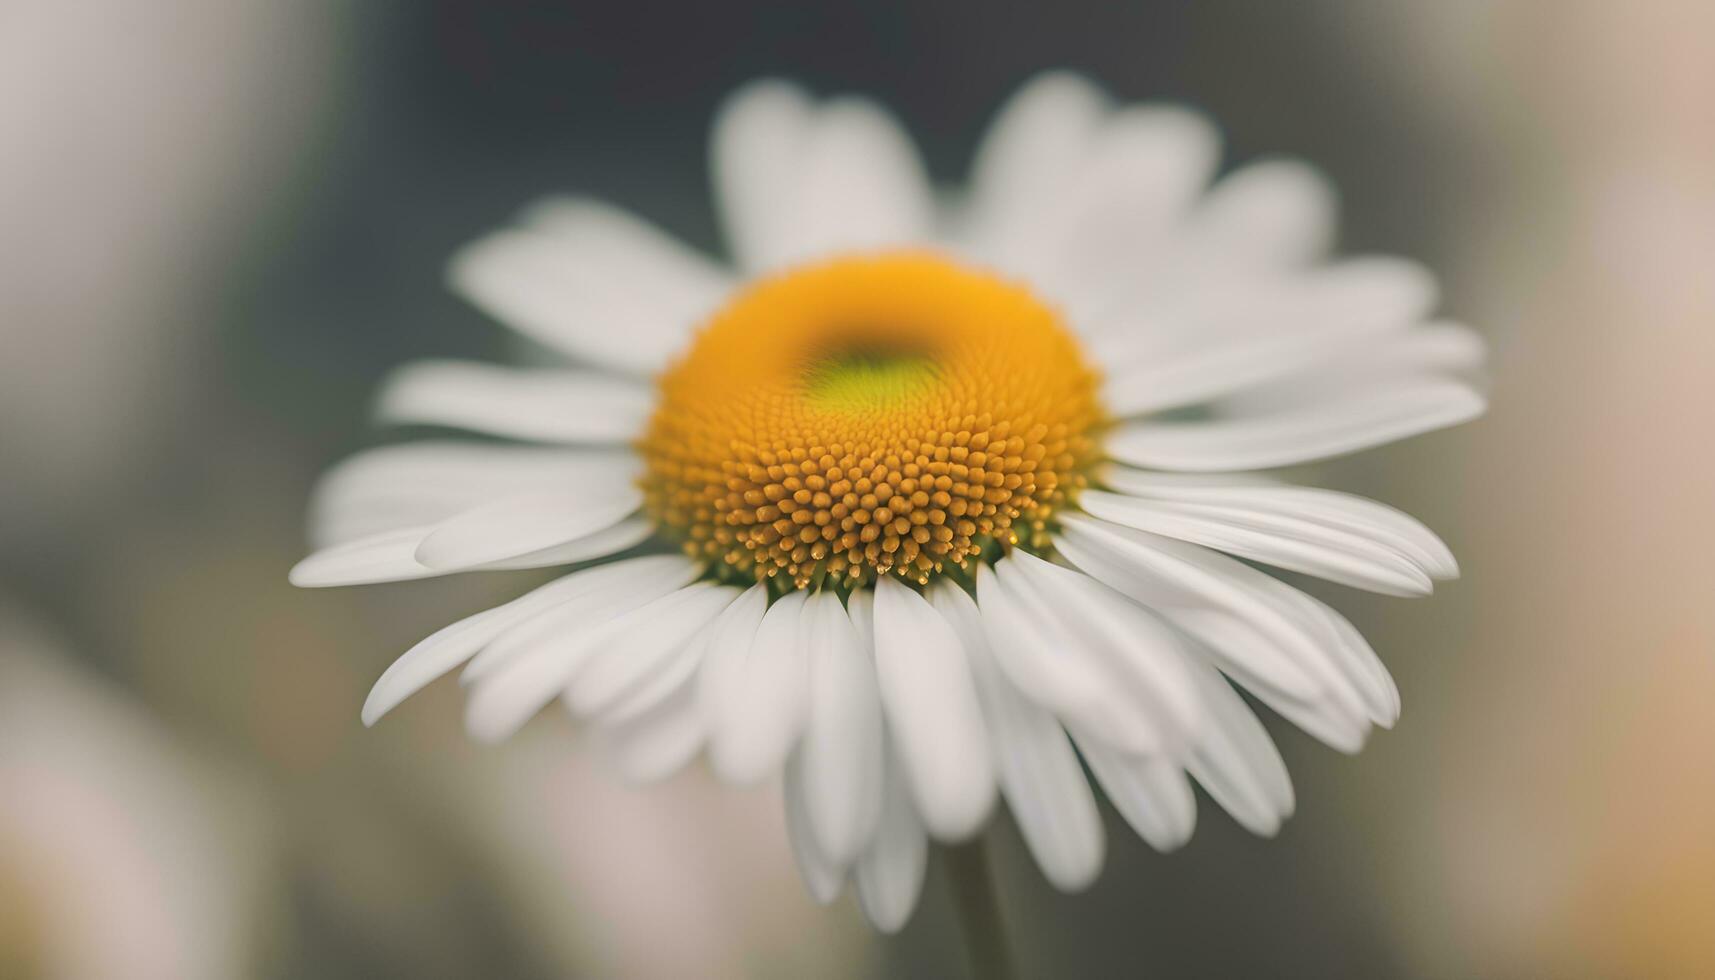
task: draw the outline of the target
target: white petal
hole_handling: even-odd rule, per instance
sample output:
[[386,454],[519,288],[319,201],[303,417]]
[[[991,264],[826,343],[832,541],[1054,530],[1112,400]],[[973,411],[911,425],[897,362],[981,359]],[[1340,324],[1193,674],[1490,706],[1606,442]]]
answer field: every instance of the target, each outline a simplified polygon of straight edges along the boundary
[[941,840],[961,840],[976,832],[991,810],[996,790],[991,752],[968,665],[956,632],[919,594],[890,576],[883,576],[875,586],[875,650],[877,678],[883,705],[920,812],[931,833]]
[[1383,727],[1391,727],[1398,719],[1401,705],[1400,694],[1391,675],[1359,631],[1343,616],[1319,600],[1282,583],[1274,589],[1277,603],[1294,610],[1310,629],[1318,631],[1324,648],[1348,685],[1357,691],[1370,721]]
[[717,120],[713,146],[716,185],[723,218],[741,266],[756,273],[837,253],[927,241],[933,216],[927,176],[912,144],[887,111],[865,100],[845,98],[815,108],[801,90],[778,81],[754,83],[734,96]]
[[618,553],[643,542],[655,532],[654,524],[646,517],[635,517],[620,522],[609,527],[555,546],[481,566],[486,569],[526,569],[578,563]]
[[928,841],[926,830],[913,805],[907,779],[897,755],[890,746],[886,758],[882,813],[873,842],[854,868],[855,883],[861,907],[870,923],[882,933],[896,933],[909,919],[921,893],[927,867]]
[[1439,327],[1402,332],[1357,345],[1332,361],[1273,381],[1234,392],[1217,404],[1217,411],[1224,416],[1253,419],[1312,416],[1332,402],[1358,407],[1357,415],[1369,410],[1366,404],[1398,398],[1398,391],[1467,388],[1466,398],[1474,403],[1473,417],[1485,407],[1480,371],[1463,366],[1482,357],[1475,335],[1444,334]]
[[1444,323],[1436,323],[1409,330],[1384,333],[1348,345],[1334,357],[1311,368],[1293,373],[1258,387],[1237,391],[1231,403],[1242,411],[1278,410],[1313,405],[1329,392],[1352,392],[1396,387],[1449,376],[1473,385],[1479,380],[1486,355],[1486,343],[1471,329]]
[[1400,596],[1425,595],[1434,587],[1428,572],[1406,555],[1362,535],[1316,522],[1279,514],[1263,514],[1209,503],[1143,499],[1091,489],[1079,497],[1079,506],[1093,516],[1136,529],[1196,543],[1248,559],[1304,573],[1359,588]]
[[677,568],[691,570],[691,562],[679,556],[652,556],[579,571],[550,582],[510,602],[449,625],[416,644],[387,668],[370,692],[361,712],[364,725],[372,725],[403,700],[446,672],[471,658],[478,650],[509,629],[579,595],[590,593],[604,584],[634,573],[659,578]]
[[613,526],[637,510],[642,504],[642,492],[633,485],[568,486],[558,490],[517,493],[467,510],[443,522],[422,539],[415,556],[420,563],[431,568],[452,569],[514,559],[570,542]]
[[572,564],[613,554],[638,544],[653,534],[653,524],[639,517],[553,547],[502,561],[467,567],[428,568],[417,561],[416,550],[435,525],[382,531],[322,549],[303,559],[288,573],[289,582],[300,587],[321,587],[401,581],[437,576],[473,569],[520,569]]
[[659,369],[680,349],[695,324],[719,305],[729,289],[728,281],[709,264],[658,231],[617,210],[594,202],[565,200],[538,207],[527,226],[495,232],[465,247],[452,260],[449,275],[452,287],[484,311],[542,343],[611,368],[648,376]]
[[644,712],[620,722],[597,726],[596,736],[607,758],[625,778],[635,783],[650,783],[666,778],[679,770],[692,759],[703,743],[704,735],[701,716],[697,710],[693,691],[690,685],[682,685],[677,693]]
[[654,399],[646,386],[596,372],[575,370],[513,369],[471,362],[431,361],[414,364],[395,371],[384,384],[378,397],[377,414],[384,422],[442,425],[512,438],[572,443],[625,443],[642,434]]
[[1411,259],[1384,255],[1345,256],[1331,263],[1291,275],[1284,280],[1290,289],[1285,306],[1294,316],[1261,317],[1263,325],[1277,329],[1304,330],[1322,322],[1353,329],[1367,329],[1375,336],[1390,340],[1403,334],[1387,330],[1416,324],[1432,313],[1441,296],[1435,274],[1421,263]]
[[1126,333],[1110,330],[1093,338],[1095,353],[1109,369],[1103,398],[1114,415],[1128,416],[1199,403],[1260,384],[1352,359],[1353,352],[1374,348],[1391,350],[1405,338],[1428,332],[1405,329],[1429,313],[1437,299],[1435,278],[1419,264],[1389,257],[1347,259],[1326,267],[1186,302],[1184,308],[1171,315],[1174,329],[1134,329]]
[[875,645],[874,622],[874,591],[869,589],[854,590],[848,597],[847,603],[848,616],[859,633],[862,649],[873,658]]
[[415,554],[418,545],[432,527],[413,526],[383,531],[318,550],[297,563],[288,574],[288,582],[299,587],[323,587],[407,580],[443,574],[442,571],[427,568],[416,561]]
[[1368,731],[1363,697],[1337,662],[1326,631],[1306,618],[1298,600],[1302,593],[1238,561],[1202,547],[1067,513],[1056,548],[1075,564],[1155,610],[1202,643],[1217,664],[1283,715],[1340,751],[1357,751]]
[[1086,319],[1092,353],[1109,371],[1108,394],[1115,397],[1114,412],[1126,414],[1194,403],[1348,356],[1353,351],[1402,336],[1432,311],[1439,295],[1434,275],[1419,263],[1388,256],[1359,256],[1306,270],[1235,273],[1193,268],[1163,268],[1141,279],[1143,292]]
[[1354,755],[1363,749],[1371,730],[1369,725],[1361,719],[1356,720],[1336,702],[1329,700],[1307,703],[1263,697],[1264,703],[1284,719],[1325,745],[1347,755]]
[[699,583],[630,615],[608,643],[594,653],[565,692],[566,703],[578,715],[587,716],[605,711],[648,684],[656,672],[669,665],[709,623],[739,595],[738,588]]
[[799,870],[807,888],[816,902],[825,905],[834,901],[838,896],[844,881],[844,868],[850,861],[840,861],[824,850],[818,835],[813,829],[805,760],[800,750],[793,753],[786,766],[783,783],[783,791],[788,838]]
[[707,648],[699,667],[696,682],[700,710],[711,720],[728,709],[725,705],[737,699],[739,686],[743,682],[745,662],[749,656],[756,632],[768,608],[768,591],[766,585],[758,584],[749,588],[712,623],[707,631]]
[[1175,106],[1132,106],[1117,110],[1096,134],[1085,157],[1057,190],[1061,202],[1039,214],[1022,235],[1040,259],[1022,270],[1033,283],[1072,304],[1068,312],[1075,322],[1087,311],[1103,309],[1120,296],[1137,277],[1137,270],[1158,265],[1182,218],[1207,183],[1220,157],[1220,138],[1215,128],[1203,115]]
[[687,644],[656,670],[644,683],[600,712],[597,718],[601,723],[619,725],[650,710],[689,689],[694,701],[695,697],[694,679],[708,648],[710,629],[703,629]]
[[1202,252],[1219,257],[1221,263],[1257,268],[1303,264],[1325,253],[1333,242],[1337,204],[1333,187],[1318,171],[1296,160],[1268,160],[1246,165],[1218,182],[1204,201],[1187,232]]
[[804,149],[801,171],[794,185],[784,187],[774,206],[788,208],[792,219],[773,259],[776,264],[798,263],[844,252],[880,249],[928,241],[933,216],[927,176],[913,144],[889,113],[869,101],[848,98],[829,101],[818,113]]
[[1325,399],[1291,411],[1190,422],[1134,422],[1119,426],[1106,439],[1106,450],[1113,459],[1145,467],[1198,471],[1255,469],[1288,465],[1343,455],[1470,420],[1483,412],[1484,398],[1462,383],[1435,379],[1419,379],[1386,388],[1335,392]]
[[1331,354],[1345,338],[1318,333],[1308,337],[1295,333],[1259,337],[1240,336],[1222,344],[1198,347],[1181,354],[1147,358],[1109,373],[1103,383],[1103,402],[1115,417],[1128,417],[1197,403],[1312,365]]
[[1154,473],[1110,465],[1100,469],[1098,481],[1118,492],[1134,496],[1199,504],[1212,504],[1243,511],[1259,520],[1275,515],[1310,521],[1362,535],[1407,557],[1438,579],[1457,578],[1458,566],[1453,554],[1434,532],[1406,513],[1378,502],[1350,494],[1325,489],[1284,485],[1254,476]]
[[1157,850],[1168,851],[1178,848],[1188,841],[1195,827],[1195,799],[1183,770],[1171,760],[1155,756],[1130,756],[1119,753],[1098,740],[1080,735],[1076,737],[1079,750],[1116,810],[1141,837]]
[[751,269],[767,268],[781,261],[781,243],[789,240],[793,215],[782,206],[782,197],[790,193],[802,171],[804,157],[814,121],[814,111],[808,96],[799,87],[777,80],[763,80],[745,86],[729,98],[716,117],[711,144],[711,162],[717,205],[733,252],[740,266]]
[[834,592],[823,592],[808,599],[805,610],[807,643],[802,655],[809,657],[809,702],[803,738],[798,754],[804,803],[819,851],[841,867],[851,864],[869,843],[880,815],[883,757],[881,709],[874,665],[861,636]]
[[1301,700],[1318,697],[1325,687],[1307,661],[1317,656],[1315,645],[1300,624],[1231,579],[1159,544],[1155,537],[1068,513],[1055,543],[1057,550],[1078,568],[1137,601],[1171,617],[1173,622],[1201,637],[1199,621],[1187,619],[1187,615],[1221,611],[1248,628],[1258,643],[1211,644],[1224,657],[1219,666],[1243,679],[1247,685]]
[[749,627],[752,599],[741,600],[745,608],[731,620],[724,619],[704,664],[720,673],[703,686],[705,712],[710,726],[710,759],[718,775],[732,783],[755,783],[780,769],[803,728],[808,692],[808,674],[802,623],[805,593],[797,590],[772,603],[755,627]]
[[470,508],[518,492],[574,486],[630,485],[640,470],[641,460],[631,451],[555,449],[426,440],[364,451],[334,466],[321,478],[312,496],[310,522],[313,539],[320,545],[334,544],[383,531],[418,525],[436,524]]
[[1380,338],[1368,347],[1353,354],[1354,367],[1368,372],[1398,374],[1448,373],[1463,376],[1479,371],[1487,359],[1487,342],[1469,327],[1439,321],[1393,337]]
[[1040,267],[1045,254],[1041,242],[1032,234],[1045,220],[1051,220],[1075,185],[1075,176],[1090,152],[1108,107],[1106,98],[1083,77],[1064,72],[1052,72],[1031,80],[1003,107],[978,150],[972,169],[971,215],[980,253],[1001,265],[1022,270]]
[[394,707],[433,681],[470,658],[483,644],[530,614],[503,606],[487,610],[446,626],[418,643],[391,664],[373,686],[362,708],[361,717],[365,726],[371,726]]
[[1277,748],[1255,715],[1221,675],[1211,668],[1202,667],[1198,676],[1212,720],[1185,765],[1216,801],[1242,825],[1254,833],[1271,837],[1294,808],[1294,797],[1290,778]]
[[598,264],[602,269],[648,288],[648,300],[674,312],[677,317],[697,317],[709,311],[734,285],[733,277],[707,256],[673,236],[622,209],[596,199],[573,196],[551,196],[535,201],[519,215],[523,225],[544,231],[569,247],[579,249],[578,257]]
[[1100,872],[1105,851],[1105,839],[1095,800],[1068,736],[1050,713],[1021,695],[1001,671],[990,650],[976,603],[958,586],[944,579],[930,589],[930,602],[958,632],[968,658],[994,750],[998,781],[1029,848],[1049,881],[1062,891],[1079,891],[1091,884]]
[[471,685],[481,680],[517,654],[542,644],[552,645],[561,635],[603,622],[691,583],[699,574],[701,565],[681,555],[652,555],[606,564],[574,574],[581,584],[532,617],[509,628],[481,650],[466,667],[461,676],[460,684]]
[[[615,597],[612,605],[598,609],[575,608],[577,600],[539,618],[550,625],[532,622],[513,629],[527,632],[529,640],[509,645],[510,651],[473,681],[465,716],[467,732],[480,741],[493,742],[508,738],[561,691],[598,648],[681,600],[680,592],[658,593],[659,583],[640,584],[632,595]],[[506,640],[504,636],[496,641],[497,648]]]
[[[1187,663],[1172,632],[1137,605],[1082,571],[1058,566],[1021,551],[1008,558],[1009,570],[996,569],[1019,578],[1014,593],[1034,592],[1044,600],[1075,639],[1068,645],[1100,660],[1108,676],[1107,686],[1123,710],[1148,717],[1159,734],[1157,743],[1139,749],[1122,740],[1113,744],[1136,751],[1175,751],[1187,743],[1201,723],[1200,705]],[[1065,721],[1099,733],[1093,718],[1070,716]]]
[[986,637],[1000,667],[1018,689],[1065,721],[1073,720],[1131,752],[1158,751],[1166,740],[1154,716],[1137,710],[1136,701],[1115,681],[1111,669],[1087,648],[1087,644],[1063,619],[1055,605],[1019,577],[1011,555],[992,568],[980,563],[977,573],[978,601]]
[[323,475],[318,490],[335,497],[396,494],[426,485],[474,494],[481,492],[495,497],[522,484],[530,488],[542,488],[576,480],[589,480],[604,476],[627,481],[640,469],[637,457],[629,452],[501,445],[476,442],[435,440],[412,442],[366,450],[339,463]]

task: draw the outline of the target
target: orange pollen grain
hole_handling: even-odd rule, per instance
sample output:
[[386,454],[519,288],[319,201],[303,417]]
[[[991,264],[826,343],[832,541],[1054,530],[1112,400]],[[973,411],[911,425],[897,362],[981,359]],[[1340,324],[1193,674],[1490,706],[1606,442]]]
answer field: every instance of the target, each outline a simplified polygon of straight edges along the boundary
[[855,585],[892,572],[921,583],[950,565],[962,567],[995,543],[1040,545],[1048,517],[1082,481],[1103,415],[1097,396],[1097,377],[1056,312],[1023,287],[931,253],[903,252],[835,259],[762,280],[740,293],[706,323],[681,359],[660,376],[658,404],[639,448],[646,464],[642,483],[649,515],[691,553],[760,580],[781,576],[800,589],[831,576]]

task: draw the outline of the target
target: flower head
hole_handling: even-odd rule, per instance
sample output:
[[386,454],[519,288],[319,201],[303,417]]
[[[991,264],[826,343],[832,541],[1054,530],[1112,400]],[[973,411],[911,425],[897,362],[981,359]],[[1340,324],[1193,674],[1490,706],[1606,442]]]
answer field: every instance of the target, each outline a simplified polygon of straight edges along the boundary
[[334,469],[317,492],[312,525],[322,547],[292,572],[302,586],[384,581],[487,568],[582,566],[511,602],[446,627],[407,652],[378,681],[363,714],[370,723],[429,681],[463,664],[472,734],[503,739],[556,697],[594,725],[622,768],[639,779],[665,776],[705,749],[716,772],[737,783],[783,775],[791,842],[811,891],[828,901],[850,880],[875,924],[896,929],[915,907],[929,841],[968,838],[1004,796],[1046,877],[1064,890],[1087,886],[1102,866],[1104,838],[1084,764],[1134,830],[1163,850],[1186,840],[1196,817],[1190,777],[1248,829],[1270,835],[1293,808],[1292,787],[1274,745],[1233,683],[1324,742],[1348,752],[1398,716],[1398,693],[1382,664],[1344,617],[1257,564],[1394,595],[1419,595],[1458,571],[1447,548],[1415,519],[1370,500],[1283,483],[1253,471],[1336,456],[1474,418],[1484,405],[1472,382],[1484,348],[1466,328],[1432,322],[1434,279],[1413,263],[1380,257],[1328,261],[1332,196],[1314,171],[1287,161],[1250,164],[1210,185],[1220,154],[1213,126],[1182,108],[1115,107],[1083,79],[1051,74],[1028,85],[1003,112],[978,154],[968,196],[938,202],[908,141],[884,111],[857,99],[816,102],[786,83],[759,82],[732,98],[715,125],[713,172],[736,263],[726,269],[624,213],[587,200],[550,200],[454,259],[454,287],[497,318],[567,354],[576,367],[522,371],[444,362],[403,369],[380,396],[385,418],[459,427],[532,445],[426,442],[368,451]]
[[660,381],[658,406],[642,444],[647,510],[661,528],[687,541],[689,553],[719,561],[760,579],[782,575],[797,589],[824,581],[856,587],[893,572],[923,585],[948,565],[963,568],[996,540],[1011,544],[1044,522],[1092,462],[1098,421],[1097,378],[1059,317],[1026,289],[931,253],[881,253],[842,258],[773,277],[743,291],[714,318]]

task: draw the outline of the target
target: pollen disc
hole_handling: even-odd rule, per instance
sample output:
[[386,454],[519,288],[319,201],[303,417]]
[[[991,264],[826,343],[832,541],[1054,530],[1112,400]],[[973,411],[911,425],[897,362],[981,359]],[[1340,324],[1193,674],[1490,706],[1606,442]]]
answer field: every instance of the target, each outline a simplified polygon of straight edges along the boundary
[[1095,375],[1057,313],[1023,287],[932,253],[910,252],[840,258],[765,279],[744,290],[705,324],[683,356],[659,378],[659,400],[639,449],[646,463],[643,485],[648,513],[692,553],[759,580],[781,576],[799,589],[828,578],[854,585],[891,572],[921,583],[950,566],[963,567],[986,549],[1036,541],[1055,507],[1082,482],[1102,417]]

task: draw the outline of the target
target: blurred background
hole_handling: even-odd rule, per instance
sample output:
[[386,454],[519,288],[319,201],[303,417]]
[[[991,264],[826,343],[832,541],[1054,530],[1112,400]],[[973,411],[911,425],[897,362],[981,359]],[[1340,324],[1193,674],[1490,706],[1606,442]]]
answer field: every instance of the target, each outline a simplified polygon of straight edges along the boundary
[[1420,4],[1215,2],[615,3],[0,0],[0,978],[949,977],[965,970],[939,870],[900,937],[871,935],[849,897],[823,910],[798,885],[772,793],[727,791],[697,771],[640,791],[611,778],[556,711],[499,749],[466,742],[453,683],[441,682],[369,731],[357,719],[369,683],[416,638],[519,589],[505,574],[311,593],[288,588],[284,572],[303,553],[301,506],[319,469],[387,436],[366,423],[370,388],[391,365],[423,356],[509,357],[507,334],[442,288],[445,257],[538,194],[571,190],[611,197],[707,249],[718,249],[704,168],[707,119],[723,94],[758,73],[796,76],[822,92],[865,91],[897,108],[940,180],[957,181],[991,112],[1026,76],[1048,66],[1085,70],[1123,97],[1185,100],[1221,120],[1231,162],[1281,152],[1319,163],[1343,190],[1345,248],[1414,255],[1444,273],[1447,313],[1485,330],[1493,345],[1494,403],[1486,420],[1324,468],[1312,478],[1398,504],[1444,533],[1466,576],[1419,602],[1333,593],[1393,668],[1406,699],[1402,723],[1348,759],[1269,719],[1298,785],[1299,812],[1275,841],[1254,840],[1209,806],[1189,847],[1159,856],[1110,818],[1110,865],[1091,891],[1063,897],[1042,882],[1009,824],[997,824],[998,877],[1024,972],[1032,977],[1715,977],[1715,417],[1715,5],[1697,1],[1467,0]]

